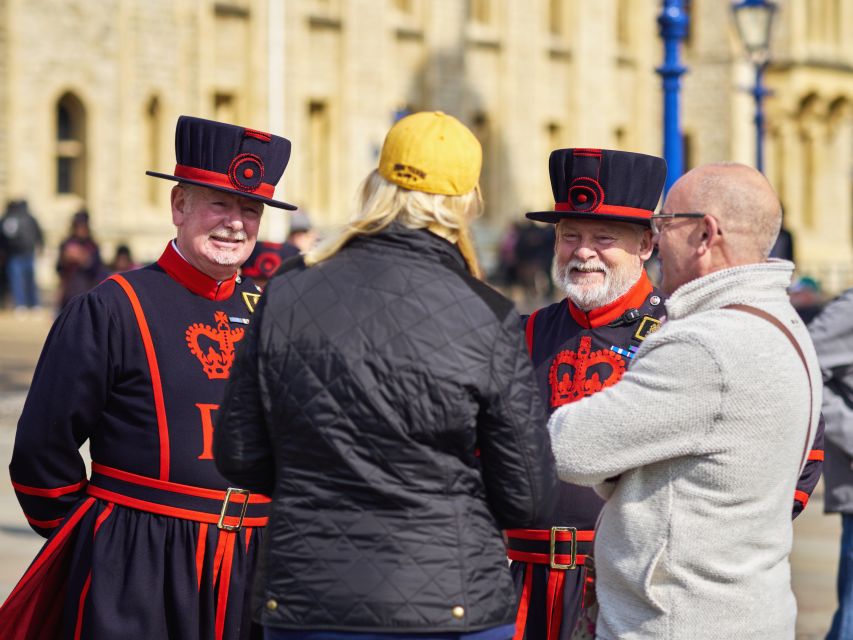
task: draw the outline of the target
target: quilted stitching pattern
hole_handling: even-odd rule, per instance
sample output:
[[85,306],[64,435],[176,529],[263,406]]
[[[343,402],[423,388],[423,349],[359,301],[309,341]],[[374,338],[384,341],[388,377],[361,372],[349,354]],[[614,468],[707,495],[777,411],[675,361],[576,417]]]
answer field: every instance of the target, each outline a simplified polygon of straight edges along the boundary
[[[528,525],[537,516],[553,472],[542,409],[512,306],[466,281],[460,257],[452,245],[425,231],[393,229],[375,237],[358,240],[330,260],[308,270],[284,274],[272,280],[251,338],[259,340],[259,384],[278,468],[268,548],[270,571],[258,600],[277,599],[276,612],[263,611],[263,623],[296,628],[466,630],[507,623],[514,619],[514,597],[499,527]],[[216,428],[232,434],[241,417],[237,402]],[[450,610],[459,604],[467,610],[463,620],[454,619]]]

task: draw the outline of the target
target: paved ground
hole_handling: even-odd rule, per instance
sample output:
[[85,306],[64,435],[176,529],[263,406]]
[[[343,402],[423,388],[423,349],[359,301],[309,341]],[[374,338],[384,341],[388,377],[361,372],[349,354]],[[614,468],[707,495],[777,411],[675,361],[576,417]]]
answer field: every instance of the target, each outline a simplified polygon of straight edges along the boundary
[[[11,455],[15,427],[41,346],[48,331],[51,320],[47,315],[22,319],[0,310],[0,599],[5,598],[40,547],[42,540],[30,530],[17,505],[8,476],[7,465]],[[834,585],[840,530],[838,517],[822,515],[822,490],[820,486],[807,510],[795,523],[795,541],[792,559],[794,589],[799,603],[798,640],[818,640],[825,636],[835,605]]]

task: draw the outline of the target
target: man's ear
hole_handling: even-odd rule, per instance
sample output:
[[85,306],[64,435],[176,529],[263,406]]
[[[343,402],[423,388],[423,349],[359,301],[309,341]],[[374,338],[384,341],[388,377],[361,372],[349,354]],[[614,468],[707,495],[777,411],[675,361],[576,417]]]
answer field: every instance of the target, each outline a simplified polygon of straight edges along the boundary
[[650,258],[654,248],[653,234],[651,229],[643,229],[640,241],[640,246],[638,254],[638,257],[644,262]]
[[701,223],[701,234],[699,247],[698,247],[700,254],[708,252],[720,242],[722,236],[719,223],[715,217],[710,215],[705,215]]
[[172,189],[170,194],[173,224],[176,226],[181,226],[185,217],[185,211],[187,203],[187,194],[185,189],[179,185],[175,185]]

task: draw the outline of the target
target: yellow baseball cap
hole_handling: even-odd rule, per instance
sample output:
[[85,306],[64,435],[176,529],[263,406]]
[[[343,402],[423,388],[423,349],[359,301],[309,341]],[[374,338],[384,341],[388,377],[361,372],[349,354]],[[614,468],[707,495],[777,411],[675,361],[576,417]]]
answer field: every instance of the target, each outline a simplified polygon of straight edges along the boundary
[[470,130],[457,119],[440,111],[415,113],[399,120],[388,132],[382,148],[378,171],[383,178],[403,188],[429,193],[455,196],[466,194],[477,186],[482,165],[482,149],[479,142]]

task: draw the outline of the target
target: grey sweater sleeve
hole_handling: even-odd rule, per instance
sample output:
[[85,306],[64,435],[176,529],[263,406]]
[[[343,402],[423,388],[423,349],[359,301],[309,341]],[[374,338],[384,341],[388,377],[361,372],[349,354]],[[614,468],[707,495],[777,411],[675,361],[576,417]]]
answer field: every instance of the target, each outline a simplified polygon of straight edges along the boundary
[[678,337],[654,336],[642,349],[635,363],[619,383],[594,395],[558,409],[551,417],[549,427],[559,475],[563,480],[582,485],[595,485],[626,471],[672,458],[699,452],[709,445],[707,437],[721,411],[722,393],[722,375],[714,357],[697,341],[682,333]]

